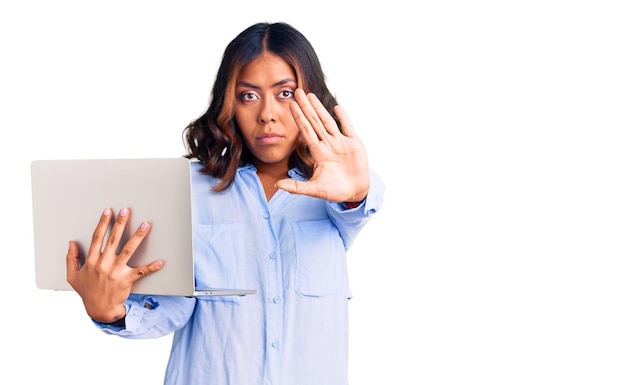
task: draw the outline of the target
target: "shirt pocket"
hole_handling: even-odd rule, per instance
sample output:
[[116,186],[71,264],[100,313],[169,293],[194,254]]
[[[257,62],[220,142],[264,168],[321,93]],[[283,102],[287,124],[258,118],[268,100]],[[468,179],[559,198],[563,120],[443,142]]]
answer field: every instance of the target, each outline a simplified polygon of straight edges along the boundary
[[298,222],[293,225],[296,253],[295,290],[299,295],[311,297],[321,297],[333,294],[342,289],[347,288],[347,271],[345,253],[343,243],[337,230],[330,220],[324,220],[306,221]]

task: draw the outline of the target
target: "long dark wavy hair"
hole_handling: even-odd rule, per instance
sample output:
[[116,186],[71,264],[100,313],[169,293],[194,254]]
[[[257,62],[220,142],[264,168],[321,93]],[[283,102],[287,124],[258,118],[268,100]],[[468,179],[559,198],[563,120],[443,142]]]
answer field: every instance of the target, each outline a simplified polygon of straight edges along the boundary
[[[334,113],[333,108],[337,103],[335,98],[327,88],[325,76],[315,50],[305,36],[289,24],[283,23],[257,23],[244,30],[231,41],[226,48],[212,89],[210,103],[206,112],[186,127],[183,133],[187,151],[186,158],[199,160],[204,163],[201,172],[220,179],[220,183],[214,187],[214,191],[225,191],[234,183],[237,168],[253,161],[253,156],[244,144],[238,126],[235,121],[236,96],[235,91],[238,78],[243,68],[263,52],[270,52],[280,57],[291,66],[296,75],[298,87],[309,93],[314,93],[339,125],[338,120]],[[300,138],[296,149],[289,159],[289,168],[297,167],[308,180],[312,174],[312,161],[307,146]]]

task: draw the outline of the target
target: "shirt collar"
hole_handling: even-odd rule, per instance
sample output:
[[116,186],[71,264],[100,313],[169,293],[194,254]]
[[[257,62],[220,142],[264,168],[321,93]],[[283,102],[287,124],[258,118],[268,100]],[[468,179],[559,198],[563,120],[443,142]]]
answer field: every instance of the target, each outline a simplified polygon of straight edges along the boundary
[[[290,178],[297,180],[306,180],[305,176],[302,173],[297,167],[295,167],[287,171]],[[239,167],[238,171],[241,172],[252,172],[256,173],[256,167],[250,163],[248,163],[244,165]]]

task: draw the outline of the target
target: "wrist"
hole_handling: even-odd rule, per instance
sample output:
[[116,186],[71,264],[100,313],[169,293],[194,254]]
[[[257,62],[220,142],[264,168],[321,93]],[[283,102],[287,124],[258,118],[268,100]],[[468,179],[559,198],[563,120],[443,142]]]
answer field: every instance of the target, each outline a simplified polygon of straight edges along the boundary
[[124,320],[126,315],[127,310],[125,305],[121,304],[119,308],[115,312],[111,312],[103,313],[99,315],[94,315],[96,316],[90,314],[90,318],[95,321],[99,323],[110,325],[116,324]]

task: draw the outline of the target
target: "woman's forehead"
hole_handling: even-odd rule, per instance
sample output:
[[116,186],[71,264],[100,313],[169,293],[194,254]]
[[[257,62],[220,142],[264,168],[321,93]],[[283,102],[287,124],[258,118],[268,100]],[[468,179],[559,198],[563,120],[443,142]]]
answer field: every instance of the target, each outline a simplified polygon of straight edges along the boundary
[[294,69],[283,59],[277,55],[267,52],[259,55],[243,67],[238,78],[238,84],[243,82],[252,84],[254,85],[258,83],[273,84],[279,82],[283,82],[288,79],[295,82],[296,80],[296,75]]

